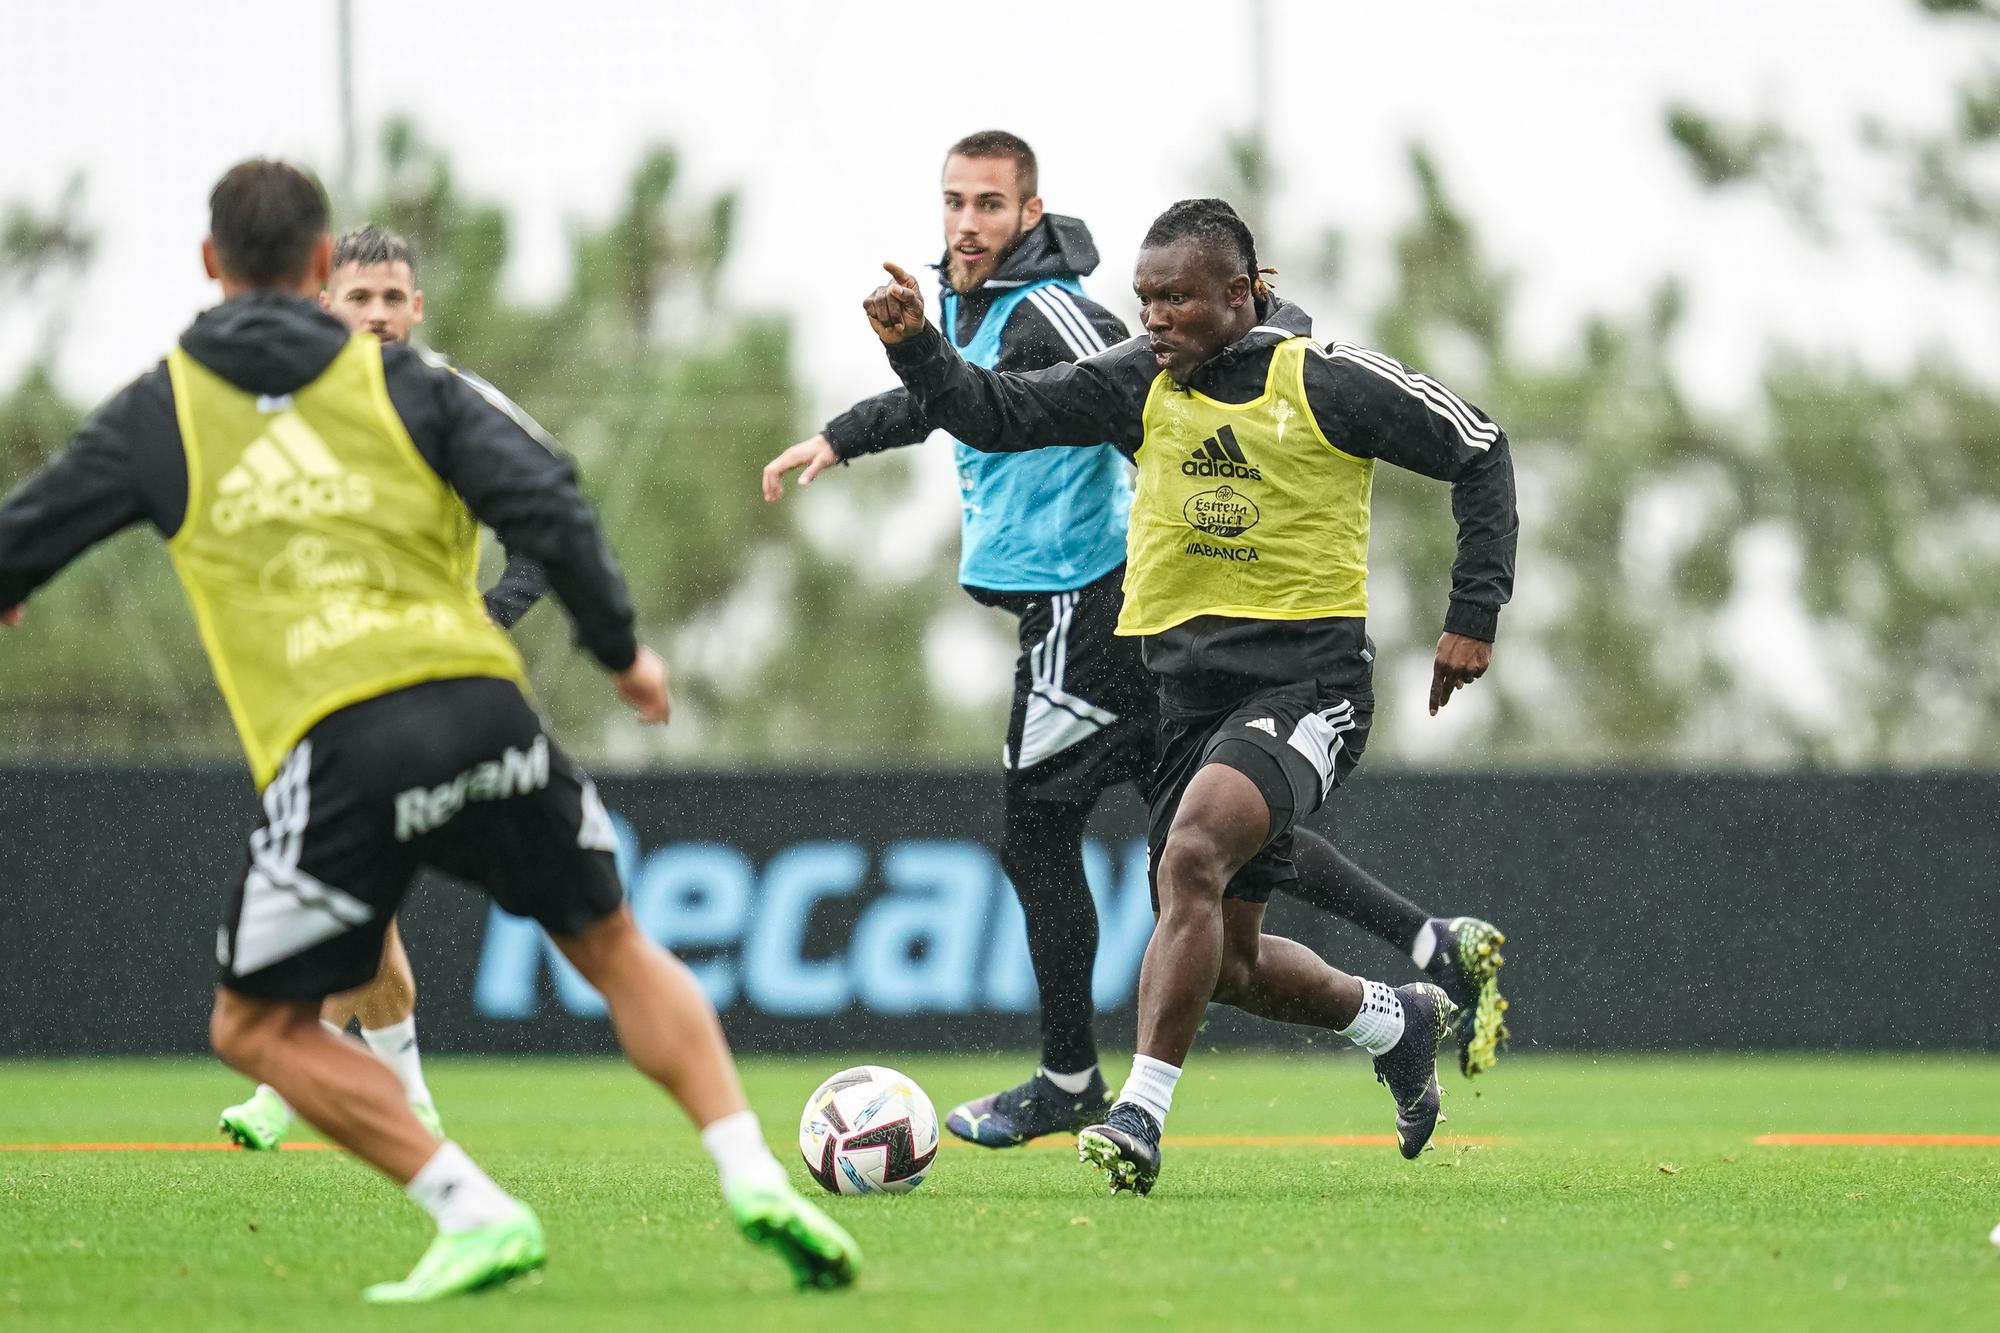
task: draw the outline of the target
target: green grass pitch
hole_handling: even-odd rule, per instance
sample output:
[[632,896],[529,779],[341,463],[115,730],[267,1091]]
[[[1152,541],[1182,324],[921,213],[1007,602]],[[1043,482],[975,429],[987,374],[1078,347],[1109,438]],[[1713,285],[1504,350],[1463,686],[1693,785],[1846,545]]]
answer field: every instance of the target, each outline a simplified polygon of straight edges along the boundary
[[[1986,1233],[2000,1218],[2000,1147],[1758,1147],[1755,1135],[1786,1132],[2000,1134],[2000,1062],[1991,1058],[1513,1057],[1477,1087],[1447,1075],[1447,1134],[1492,1140],[1479,1148],[1450,1141],[1413,1164],[1380,1146],[1181,1146],[1180,1137],[1382,1134],[1390,1129],[1389,1101],[1354,1054],[1235,1055],[1198,1052],[1177,1095],[1163,1177],[1153,1198],[1108,1197],[1099,1178],[1056,1145],[992,1154],[946,1142],[930,1180],[910,1197],[829,1200],[868,1252],[861,1287],[847,1294],[793,1294],[778,1267],[727,1226],[705,1157],[679,1115],[624,1066],[597,1060],[434,1060],[430,1075],[449,1129],[499,1180],[539,1208],[552,1246],[546,1273],[497,1292],[435,1307],[374,1311],[357,1300],[363,1284],[402,1275],[427,1240],[428,1220],[384,1182],[335,1152],[0,1152],[0,1329],[294,1330],[759,1329],[1523,1329],[1917,1329],[1990,1327],[2000,1303],[2000,1259]],[[194,1061],[0,1062],[0,1143],[199,1140],[243,1087],[220,1066]],[[746,1079],[769,1136],[803,1188],[813,1189],[790,1142],[803,1098],[841,1059],[746,1061]],[[1020,1075],[1025,1058],[892,1058],[944,1108]]]

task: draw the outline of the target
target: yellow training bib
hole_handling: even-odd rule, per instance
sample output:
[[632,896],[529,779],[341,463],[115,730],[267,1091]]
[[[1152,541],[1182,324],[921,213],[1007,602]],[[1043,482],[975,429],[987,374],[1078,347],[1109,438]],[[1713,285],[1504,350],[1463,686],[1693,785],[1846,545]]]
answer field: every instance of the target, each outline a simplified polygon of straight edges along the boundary
[[260,790],[269,783],[286,752],[318,721],[341,708],[430,680],[488,676],[524,683],[523,663],[510,640],[490,622],[477,590],[478,528],[462,501],[423,459],[388,397],[377,338],[357,333],[321,375],[289,396],[261,397],[226,381],[177,347],[167,358],[188,474],[188,512],[169,549]]
[[1165,371],[1156,378],[1146,400],[1128,537],[1128,562],[1118,634],[1155,635],[1203,614],[1268,621],[1366,615],[1369,514],[1373,461],[1345,454],[1323,436],[1306,401],[1303,376],[1310,338],[1287,339],[1274,349],[1263,396],[1244,404],[1227,404],[1174,386]]

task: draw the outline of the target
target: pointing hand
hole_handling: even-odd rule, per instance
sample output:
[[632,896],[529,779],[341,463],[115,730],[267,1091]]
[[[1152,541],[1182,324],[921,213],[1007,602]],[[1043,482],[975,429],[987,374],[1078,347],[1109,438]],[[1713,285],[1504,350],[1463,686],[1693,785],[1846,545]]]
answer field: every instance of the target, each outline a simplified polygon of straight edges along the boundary
[[893,345],[906,340],[921,332],[925,325],[923,297],[916,279],[893,262],[885,262],[883,267],[892,280],[875,289],[864,301],[864,309],[876,334],[884,344]]

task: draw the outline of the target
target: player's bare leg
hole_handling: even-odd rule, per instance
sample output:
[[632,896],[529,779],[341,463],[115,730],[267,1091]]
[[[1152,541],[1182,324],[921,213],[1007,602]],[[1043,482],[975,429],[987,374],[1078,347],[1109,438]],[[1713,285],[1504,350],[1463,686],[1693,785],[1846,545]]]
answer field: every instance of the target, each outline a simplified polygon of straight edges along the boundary
[[1352,1024],[1363,1003],[1364,985],[1360,980],[1331,966],[1306,946],[1288,938],[1261,933],[1265,904],[1227,900],[1222,905],[1225,928],[1225,959],[1214,1000],[1277,1021],[1339,1030]]
[[407,1184],[439,1146],[408,1109],[396,1076],[363,1048],[328,1031],[321,1023],[317,1002],[259,1000],[219,990],[210,1032],[217,1054],[233,1068],[275,1088],[291,1107],[328,1137],[400,1183]]
[[358,1021],[363,1028],[386,1028],[414,1016],[417,983],[396,922],[392,920],[385,934],[381,963],[375,976],[363,986],[328,997],[322,1007],[322,1019],[342,1027],[350,1019]]
[[323,1020],[344,1029],[350,1019],[358,1023],[363,1041],[399,1077],[414,1113],[436,1137],[443,1138],[442,1124],[423,1073],[416,1033],[415,1016],[417,989],[414,973],[396,922],[392,920],[385,937],[381,963],[375,978],[361,988],[329,998],[322,1011]]
[[577,935],[554,939],[562,953],[606,999],[615,1033],[628,1059],[640,1072],[662,1086],[700,1128],[747,1109],[747,1102],[718,1018],[695,978],[677,958],[652,943],[638,928],[628,909],[622,908]]
[[329,1030],[320,1020],[320,1002],[257,1000],[219,989],[210,1031],[215,1049],[229,1066],[274,1088],[295,1111],[325,1135],[402,1186],[434,1215],[440,1234],[409,1279],[368,1289],[369,1300],[393,1302],[425,1301],[493,1285],[541,1266],[547,1259],[540,1223],[531,1210],[500,1188],[453,1142],[440,1143],[411,1111],[398,1078],[367,1050]]
[[666,1090],[694,1122],[719,1171],[724,1195],[743,1233],[754,1242],[770,1247],[788,1264],[800,1286],[832,1288],[850,1285],[858,1271],[859,1249],[845,1231],[793,1191],[785,1173],[765,1144],[755,1115],[748,1108],[732,1056],[713,1007],[686,966],[642,934],[627,907],[623,907],[576,935],[555,938],[558,947],[605,999],[617,1037],[631,1064]]
[[1452,1007],[1441,991],[1425,983],[1396,990],[1340,972],[1294,941],[1262,935],[1263,904],[1223,898],[1229,882],[1259,851],[1270,833],[1271,811],[1256,783],[1235,768],[1212,762],[1195,775],[1181,801],[1157,865],[1159,919],[1140,972],[1138,1050],[1131,1075],[1105,1124],[1085,1128],[1078,1142],[1083,1159],[1106,1170],[1113,1188],[1148,1193],[1159,1172],[1161,1132],[1183,1064],[1210,1000],[1234,1004],[1269,1017],[1339,1031],[1376,1057],[1376,1073],[1396,1098],[1399,1141],[1407,1158],[1426,1145],[1439,1114],[1434,1056]]
[[1221,978],[1226,936],[1222,897],[1230,878],[1260,850],[1269,831],[1269,810],[1255,784],[1236,770],[1212,763],[1201,770],[1186,789],[1160,857],[1157,871],[1159,910],[1155,931],[1143,958],[1138,989],[1138,1053],[1177,1068],[1183,1063]]
[[[385,937],[379,972],[361,987],[329,996],[320,1007],[320,1020],[337,1032],[344,1031],[350,1021],[359,1021],[367,1047],[391,1069],[404,1086],[406,1099],[415,1115],[436,1138],[443,1139],[442,1125],[422,1073],[414,1029],[416,981],[396,924],[392,920]],[[245,1149],[268,1151],[278,1148],[292,1126],[292,1111],[278,1090],[262,1082],[249,1099],[222,1111],[220,1129]]]

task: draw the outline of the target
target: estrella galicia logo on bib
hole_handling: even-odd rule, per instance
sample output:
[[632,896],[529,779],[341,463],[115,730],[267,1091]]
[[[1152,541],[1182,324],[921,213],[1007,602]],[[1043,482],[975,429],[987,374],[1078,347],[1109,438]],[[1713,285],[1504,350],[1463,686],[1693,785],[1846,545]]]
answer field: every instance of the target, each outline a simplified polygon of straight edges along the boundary
[[1235,537],[1254,527],[1261,517],[1259,509],[1247,496],[1225,485],[1211,491],[1201,492],[1189,498],[1184,507],[1184,518],[1191,527],[1216,537]]

